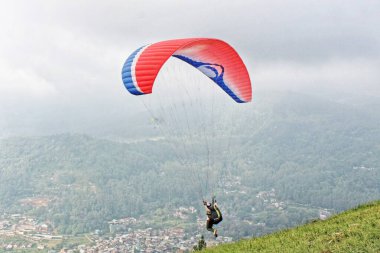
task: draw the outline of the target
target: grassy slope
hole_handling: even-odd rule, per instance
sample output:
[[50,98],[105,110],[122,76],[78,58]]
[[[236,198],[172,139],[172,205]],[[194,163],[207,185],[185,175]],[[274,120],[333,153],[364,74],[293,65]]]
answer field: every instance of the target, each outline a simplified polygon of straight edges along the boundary
[[342,213],[324,221],[317,221],[295,228],[282,231],[258,238],[240,241],[236,243],[223,245],[206,250],[205,252],[322,252],[326,253],[331,252],[380,252],[380,200]]

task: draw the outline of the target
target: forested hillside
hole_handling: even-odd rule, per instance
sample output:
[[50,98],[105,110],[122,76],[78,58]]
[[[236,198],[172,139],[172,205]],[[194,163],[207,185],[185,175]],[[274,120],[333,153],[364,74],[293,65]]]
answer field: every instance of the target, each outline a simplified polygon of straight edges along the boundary
[[[316,97],[292,93],[272,93],[257,98],[256,104],[242,112],[240,120],[228,123],[238,133],[231,137],[235,148],[228,154],[228,174],[219,188],[211,189],[216,195],[226,217],[221,226],[221,232],[236,239],[248,236],[265,234],[283,228],[295,226],[318,217],[320,209],[328,209],[330,213],[341,211],[362,203],[380,198],[380,110],[364,110],[362,104],[347,102],[336,102]],[[42,221],[47,221],[58,232],[68,234],[76,234],[100,229],[107,230],[107,221],[128,216],[134,217],[160,215],[167,220],[172,209],[181,206],[195,206],[198,211],[197,216],[203,217],[197,186],[189,180],[191,172],[177,160],[173,146],[152,126],[140,116],[126,125],[138,134],[134,136],[119,133],[110,139],[78,134],[65,134],[35,137],[14,137],[0,140],[0,213],[23,213],[37,217]],[[146,127],[147,131],[138,131],[142,125]]]

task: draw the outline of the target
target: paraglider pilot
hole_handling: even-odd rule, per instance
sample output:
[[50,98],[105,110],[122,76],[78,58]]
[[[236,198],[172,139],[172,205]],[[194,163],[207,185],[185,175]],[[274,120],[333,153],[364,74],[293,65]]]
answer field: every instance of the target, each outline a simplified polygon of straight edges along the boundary
[[221,212],[217,205],[215,198],[213,197],[211,203],[204,200],[203,201],[204,206],[205,206],[207,218],[206,225],[207,230],[213,233],[216,238],[218,236],[217,231],[217,229],[213,228],[213,225],[215,225],[219,223],[223,220]]

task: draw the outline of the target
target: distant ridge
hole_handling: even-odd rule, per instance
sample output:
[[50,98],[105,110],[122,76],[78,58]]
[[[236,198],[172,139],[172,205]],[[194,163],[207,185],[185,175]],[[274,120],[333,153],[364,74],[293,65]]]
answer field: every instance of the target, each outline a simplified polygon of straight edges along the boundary
[[322,253],[343,252],[380,252],[380,201],[376,201],[355,208],[334,216],[324,221],[320,220],[291,229],[289,229],[261,237],[245,240],[230,244],[226,244],[205,250],[204,252],[300,252],[318,252]]

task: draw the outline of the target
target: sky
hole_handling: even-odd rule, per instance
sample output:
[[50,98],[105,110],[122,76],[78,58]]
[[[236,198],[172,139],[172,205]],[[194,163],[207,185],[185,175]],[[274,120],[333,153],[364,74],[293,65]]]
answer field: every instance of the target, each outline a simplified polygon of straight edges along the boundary
[[380,98],[380,1],[326,0],[311,1],[305,0],[276,1],[170,0],[112,0],[104,1],[14,0],[10,1],[0,0],[0,137],[15,134],[26,134],[65,132],[84,132],[101,127],[107,127],[106,122],[116,123],[115,119],[128,118],[136,109],[136,98],[125,91],[121,79],[121,68],[126,58],[137,48],[145,44],[168,39],[192,37],[206,37],[222,39],[234,47],[247,65],[254,86],[253,97],[265,90],[279,90],[323,94],[328,92],[342,96],[353,94],[358,96]]

